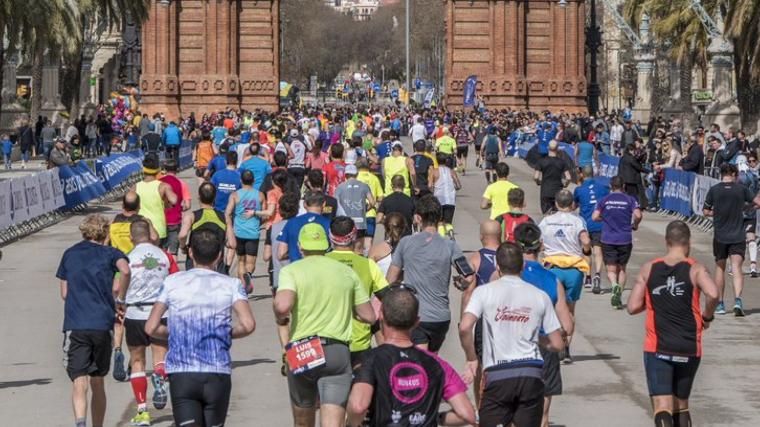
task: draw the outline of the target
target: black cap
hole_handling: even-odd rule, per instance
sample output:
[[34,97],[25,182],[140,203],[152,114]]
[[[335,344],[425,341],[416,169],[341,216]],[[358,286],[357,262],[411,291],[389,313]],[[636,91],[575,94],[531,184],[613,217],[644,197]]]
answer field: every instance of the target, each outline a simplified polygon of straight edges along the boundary
[[149,153],[145,155],[143,162],[143,167],[147,169],[151,169],[155,170],[159,169],[160,165],[160,161],[158,155],[154,153]]
[[541,246],[541,231],[539,227],[532,223],[526,222],[518,225],[514,230],[514,235],[515,243],[519,245],[525,252],[535,252],[539,250]]

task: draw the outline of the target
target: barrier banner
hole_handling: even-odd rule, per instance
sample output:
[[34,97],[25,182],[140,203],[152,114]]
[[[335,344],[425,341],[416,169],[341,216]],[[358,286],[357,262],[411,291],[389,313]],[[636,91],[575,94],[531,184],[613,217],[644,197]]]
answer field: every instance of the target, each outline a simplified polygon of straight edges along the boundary
[[46,212],[43,207],[42,199],[40,195],[40,187],[38,175],[30,175],[23,178],[24,185],[27,202],[27,206],[30,218],[34,218],[43,214]]
[[17,224],[30,219],[27,203],[24,183],[24,179],[15,179],[10,181],[13,218],[13,223]]
[[11,181],[7,180],[5,181],[0,181],[0,229],[4,229],[11,226],[13,224],[12,215],[12,204]]
[[669,168],[665,170],[665,179],[661,186],[660,201],[661,208],[670,211],[676,212],[685,216],[690,216],[692,213],[692,192],[695,176],[694,172],[686,172],[675,169]]
[[59,174],[65,200],[65,205],[67,209],[72,209],[87,202],[103,195],[106,191],[105,187],[83,160],[72,166],[61,166],[59,169]]
[[142,163],[143,155],[141,150],[126,153],[113,155],[97,160],[95,164],[95,169],[98,177],[107,191],[109,191],[116,187],[132,175],[138,173],[142,170]]
[[39,181],[40,195],[44,212],[53,212],[56,208],[53,194],[51,178],[53,178],[53,174],[49,171],[45,171],[36,175]]
[[192,147],[193,145],[191,140],[183,140],[180,146],[178,156],[178,165],[180,170],[183,170],[192,167],[193,163],[192,156]]
[[697,215],[702,215],[705,200],[708,190],[713,186],[720,182],[716,179],[711,177],[700,175],[696,175],[694,181],[692,195],[692,212]]
[[575,165],[575,149],[573,145],[562,142],[560,142],[559,145],[559,149],[563,151],[569,156],[572,161],[573,165]]
[[464,107],[474,107],[476,99],[477,75],[470,75],[466,80],[464,85],[463,104]]
[[48,171],[51,177],[51,183],[53,198],[53,203],[56,209],[64,207],[66,205],[62,183],[60,179],[59,172],[59,168],[57,167],[49,170]]
[[604,183],[605,185],[609,185],[609,179],[618,175],[618,167],[620,159],[619,157],[607,155],[602,153],[598,153],[599,166],[597,170],[596,169],[596,174],[599,179],[599,181]]
[[519,157],[524,159],[528,156],[528,152],[539,142],[536,138],[525,138],[523,137],[519,143],[517,151]]

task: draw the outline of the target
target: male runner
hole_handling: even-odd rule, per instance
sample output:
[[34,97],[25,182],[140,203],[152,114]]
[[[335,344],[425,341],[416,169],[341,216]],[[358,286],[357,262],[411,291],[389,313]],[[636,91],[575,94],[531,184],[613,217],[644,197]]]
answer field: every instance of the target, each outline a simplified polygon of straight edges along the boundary
[[358,158],[356,164],[358,171],[357,179],[368,186],[375,201],[374,205],[366,212],[366,228],[364,240],[365,253],[371,248],[376,229],[377,221],[376,222],[377,213],[376,209],[382,201],[384,194],[383,188],[378,177],[370,171],[368,158]]
[[[332,222],[330,228],[330,238],[333,248],[326,256],[342,263],[352,268],[359,278],[368,296],[376,295],[380,299],[388,285],[384,275],[375,261],[358,254],[354,250],[355,241],[360,237],[354,222],[351,218],[344,216],[338,216]],[[361,365],[364,356],[371,346],[371,326],[355,319],[352,322],[352,337],[350,342],[351,362],[354,369]]]
[[502,140],[497,135],[497,128],[494,126],[490,126],[486,137],[485,138],[481,147],[479,155],[481,159],[481,164],[484,165],[486,183],[490,184],[496,181],[496,176],[495,167],[502,157],[504,152]]
[[[584,220],[573,212],[573,194],[568,190],[561,190],[556,195],[555,201],[557,212],[545,217],[539,224],[544,247],[544,263],[550,267],[550,271],[555,274],[564,287],[567,295],[567,302],[570,310],[574,316],[575,305],[580,298],[583,285],[584,277],[590,270],[586,257],[591,255],[591,241]],[[572,358],[570,354],[570,345],[573,335],[568,335],[563,359],[564,363],[572,363]]]
[[368,185],[362,182],[357,179],[358,171],[357,166],[350,164],[345,166],[345,181],[338,186],[335,192],[335,197],[338,202],[338,215],[342,215],[350,217],[353,221],[357,229],[358,237],[354,242],[356,245],[354,249],[357,253],[364,254],[364,237],[366,236],[367,224],[366,217],[368,210],[375,206],[375,199]]
[[597,206],[598,201],[604,198],[609,192],[608,188],[599,184],[594,180],[593,167],[589,166],[584,166],[581,171],[582,175],[582,184],[578,186],[574,189],[574,202],[579,211],[580,216],[584,219],[591,239],[593,255],[593,268],[594,274],[591,280],[592,293],[597,294],[601,294],[601,278],[600,274],[603,263],[601,238],[602,230],[602,223],[593,220],[593,213]]
[[555,208],[555,197],[558,192],[567,186],[571,179],[570,170],[565,162],[558,154],[559,146],[557,140],[551,140],[548,145],[548,155],[539,160],[534,173],[534,179],[536,184],[540,186],[540,201],[542,213],[547,214]]
[[[681,221],[672,221],[667,227],[665,236],[667,251],[664,257],[643,264],[627,303],[627,311],[632,315],[647,311],[644,351],[644,363],[649,392],[652,401],[655,425],[659,427],[669,427],[673,426],[688,427],[692,425],[688,400],[702,354],[702,333],[714,319],[714,311],[718,303],[719,289],[704,266],[689,257],[691,232],[688,225]],[[704,311],[701,310],[700,291],[706,298]]]
[[626,274],[626,268],[632,252],[633,242],[632,231],[636,230],[643,217],[637,199],[623,192],[623,181],[621,177],[616,176],[610,179],[611,192],[599,201],[592,215],[592,220],[603,222],[601,238],[603,258],[606,268],[608,278],[612,285],[611,305],[617,309],[622,309],[622,293],[625,288]]
[[464,175],[466,174],[467,158],[468,156],[469,146],[472,142],[472,135],[464,122],[459,126],[456,117],[453,121],[452,132],[456,142],[456,147],[457,169]]
[[[112,343],[112,332],[117,308],[114,296],[129,283],[131,274],[126,256],[120,250],[104,245],[108,235],[109,221],[98,213],[87,216],[79,227],[83,240],[69,248],[63,254],[56,275],[60,282],[60,293],[65,305],[63,326],[64,340],[63,348],[64,366],[73,385],[72,401],[76,427],[87,427],[87,388],[93,388],[90,402],[93,427],[103,427],[106,408],[104,378],[109,372]],[[119,314],[123,313],[123,305],[118,305]],[[113,279],[117,271],[119,275],[118,282]]]
[[242,188],[231,194],[225,213],[227,236],[227,246],[235,250],[238,257],[238,275],[248,294],[253,292],[253,274],[255,269],[259,243],[261,223],[262,219],[266,219],[266,202],[264,194],[254,187],[254,173],[249,170],[244,170],[241,175]]
[[[451,315],[449,305],[449,286],[451,278],[451,268],[453,264],[461,277],[455,278],[456,283],[475,281],[475,273],[455,241],[441,237],[437,229],[441,216],[441,205],[433,195],[425,195],[417,201],[414,219],[419,229],[418,233],[402,238],[393,254],[391,265],[386,276],[390,284],[400,280],[403,271],[404,281],[417,289],[420,305],[420,324],[413,330],[412,341],[420,347],[435,353],[439,351],[444,341],[450,325]],[[463,289],[468,285],[458,285]]]
[[[544,291],[550,298],[562,327],[562,337],[572,336],[574,329],[574,319],[566,299],[565,288],[554,273],[545,269],[542,264],[538,261],[538,257],[543,248],[541,237],[541,231],[534,223],[525,223],[518,226],[515,230],[515,242],[522,248],[525,265],[520,278]],[[559,353],[553,352],[540,348],[542,357],[544,361],[543,372],[543,377],[545,388],[542,427],[549,427],[549,413],[551,405],[552,397],[562,394],[562,381],[560,369],[560,358]]]
[[523,223],[534,223],[533,219],[523,212],[525,205],[525,194],[522,189],[517,187],[509,190],[508,195],[508,200],[510,209],[505,213],[495,219],[500,223],[501,231],[501,241],[514,242],[514,231],[517,226]]
[[[388,288],[381,310],[380,319],[385,340],[384,344],[367,352],[362,365],[356,372],[348,403],[348,427],[362,427],[366,412],[372,408],[369,424],[373,426],[415,425],[423,426],[475,425],[475,411],[466,394],[467,387],[454,369],[442,359],[415,346],[411,339],[412,331],[418,322],[419,303],[413,289],[406,285],[397,284]],[[404,386],[403,381],[414,378],[427,379],[411,386]],[[442,400],[446,401],[452,409],[444,412],[438,412]]]
[[[238,279],[225,276],[214,271],[221,259],[224,243],[215,232],[208,230],[194,231],[191,238],[189,254],[196,268],[167,277],[145,325],[145,332],[153,338],[168,339],[169,343],[165,369],[169,376],[171,401],[174,421],[176,426],[223,426],[226,419],[231,390],[231,364],[230,349],[232,340],[250,335],[255,330],[255,321],[242,285]],[[167,327],[161,323],[161,319],[168,310],[172,318]],[[237,326],[232,324],[232,311],[237,319]]]
[[435,148],[438,153],[442,153],[445,157],[445,161],[446,165],[453,169],[456,167],[456,164],[454,156],[455,149],[457,144],[456,140],[451,136],[450,131],[448,127],[443,127],[443,135],[435,140]]
[[303,204],[306,209],[306,213],[297,216],[289,220],[277,237],[277,239],[280,243],[276,256],[281,260],[288,260],[292,263],[301,259],[302,255],[298,247],[299,236],[301,230],[305,225],[313,223],[321,225],[327,234],[330,226],[330,221],[322,215],[322,211],[324,204],[324,195],[318,191],[311,191],[304,198]]
[[[194,232],[206,229],[215,233],[222,242],[225,242],[226,230],[226,225],[224,213],[214,209],[214,203],[216,196],[216,190],[213,184],[206,182],[199,186],[198,191],[200,207],[194,211],[185,213],[179,235],[179,246],[183,253],[187,254],[189,251],[189,242]],[[193,268],[192,260],[189,256],[186,260],[186,271]],[[221,261],[217,271],[221,272],[225,272],[225,264]]]
[[748,204],[760,205],[760,196],[753,195],[748,188],[736,182],[738,173],[736,166],[729,163],[723,163],[720,168],[721,182],[711,187],[706,196],[703,213],[709,217],[713,217],[714,230],[713,251],[716,263],[715,278],[719,293],[719,301],[716,310],[716,314],[725,314],[724,296],[726,261],[730,258],[733,273],[733,283],[735,302],[733,309],[735,316],[744,316],[743,304],[741,299],[744,281],[742,266],[744,257],[746,251],[745,230],[743,226],[744,211]]
[[416,180],[416,173],[415,166],[412,160],[404,155],[403,146],[398,140],[392,144],[391,155],[385,158],[382,164],[382,168],[385,179],[384,186],[386,196],[393,192],[391,179],[398,174],[404,178],[404,193],[410,197],[412,194],[410,188]]
[[309,223],[300,228],[298,235],[298,246],[304,257],[297,262],[292,262],[281,270],[278,289],[274,301],[274,309],[278,324],[284,324],[291,318],[290,342],[286,348],[289,369],[288,382],[295,426],[314,426],[318,399],[320,412],[320,425],[324,427],[341,427],[345,425],[345,410],[350,389],[352,375],[349,345],[352,334],[352,319],[355,314],[360,321],[370,324],[375,322],[375,315],[364,287],[354,271],[340,262],[324,256],[330,245],[324,228],[318,223]]
[[413,168],[415,172],[415,179],[412,184],[414,188],[414,194],[419,195],[422,193],[426,193],[431,191],[430,186],[430,172],[434,167],[434,163],[432,159],[426,155],[426,144],[425,140],[419,140],[414,142],[413,146],[415,153],[410,158],[413,164]]
[[326,193],[330,196],[334,196],[335,191],[340,184],[345,180],[344,173],[346,164],[344,160],[344,146],[341,144],[335,144],[330,147],[330,162],[324,166],[323,171],[327,184],[327,189]]
[[144,175],[143,180],[136,184],[133,189],[140,197],[140,209],[139,214],[149,219],[152,225],[156,230],[162,245],[167,236],[167,222],[164,209],[167,207],[171,207],[179,203],[179,196],[172,189],[170,185],[157,179],[157,175],[160,172],[158,154],[147,154],[143,162],[143,171]]
[[159,410],[163,409],[167,402],[166,377],[164,362],[167,349],[166,341],[149,337],[144,330],[151,308],[157,299],[165,278],[176,271],[171,271],[169,257],[150,241],[150,224],[144,220],[138,220],[131,223],[130,229],[131,239],[135,246],[129,254],[131,277],[128,287],[120,289],[119,300],[124,302],[127,308],[124,317],[124,325],[127,345],[129,349],[131,371],[130,380],[137,405],[137,414],[131,421],[132,425],[147,426],[151,425],[151,418],[147,409],[147,393],[148,381],[146,375],[146,347],[150,347],[153,361],[153,372],[151,379],[154,388],[153,401],[154,407]]
[[459,327],[460,340],[466,356],[465,382],[471,382],[477,373],[478,363],[474,342],[473,327],[478,319],[483,319],[483,329],[490,332],[483,335],[483,354],[484,384],[479,413],[479,425],[491,427],[499,425],[540,426],[543,414],[544,391],[543,372],[543,362],[539,348],[539,332],[543,327],[550,351],[561,351],[564,347],[561,332],[561,326],[548,295],[519,277],[523,269],[523,254],[519,246],[505,241],[497,250],[497,262],[500,278],[475,289],[462,317]]
[[167,183],[178,199],[179,202],[170,207],[165,207],[164,212],[166,220],[167,236],[166,241],[162,247],[175,257],[178,253],[178,236],[181,224],[182,213],[191,208],[191,202],[189,194],[184,198],[183,183],[176,175],[179,169],[177,159],[169,158],[164,163],[165,175],[158,179],[163,183]]
[[518,186],[508,180],[510,169],[507,163],[503,162],[499,162],[494,167],[497,178],[495,182],[489,184],[483,194],[480,205],[480,209],[491,209],[490,219],[496,219],[503,214],[510,211],[510,205],[508,196],[510,191],[514,188],[518,188]]

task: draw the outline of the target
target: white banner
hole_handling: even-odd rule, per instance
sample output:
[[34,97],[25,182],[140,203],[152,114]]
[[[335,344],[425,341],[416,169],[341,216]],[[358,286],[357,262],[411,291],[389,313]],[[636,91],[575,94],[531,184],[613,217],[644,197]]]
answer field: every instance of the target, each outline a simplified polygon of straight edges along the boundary
[[692,206],[692,210],[695,215],[702,215],[704,203],[708,190],[713,186],[719,183],[717,179],[701,175],[696,175],[694,182],[691,200]]
[[57,209],[65,206],[65,200],[63,187],[60,178],[59,172],[59,168],[57,167],[52,169],[48,170],[48,172],[51,176],[51,182],[53,198],[53,204],[56,210]]
[[7,179],[6,181],[0,181],[0,230],[7,228],[13,224],[12,215],[12,208],[11,183]]
[[47,212],[43,208],[42,200],[40,194],[40,185],[38,175],[32,175],[24,177],[24,184],[27,201],[27,205],[30,218],[34,218],[41,215]]
[[53,194],[51,179],[54,178],[50,171],[46,171],[36,175],[39,181],[40,195],[44,212],[51,212],[57,208],[54,201]]
[[24,184],[24,179],[15,179],[10,181],[12,199],[13,221],[16,225],[30,218],[27,203]]

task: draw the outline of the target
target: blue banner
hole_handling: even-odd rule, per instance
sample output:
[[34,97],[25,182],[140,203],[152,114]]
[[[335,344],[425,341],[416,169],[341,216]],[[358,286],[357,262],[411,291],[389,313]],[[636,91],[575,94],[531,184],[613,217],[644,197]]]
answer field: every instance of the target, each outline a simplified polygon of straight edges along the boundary
[[192,142],[191,140],[183,140],[179,149],[179,153],[178,164],[180,170],[184,170],[189,168],[193,166],[192,151],[193,151]]
[[464,101],[463,103],[464,107],[471,107],[475,106],[477,79],[477,75],[470,75],[466,80],[464,86]]
[[665,177],[660,190],[660,207],[666,210],[678,213],[685,216],[690,216],[692,213],[691,198],[692,200],[692,192],[695,176],[694,172],[686,172],[675,169],[669,168],[665,170]]
[[598,153],[599,167],[596,173],[599,181],[604,183],[605,185],[609,185],[609,179],[613,177],[618,175],[618,168],[620,157],[607,155],[603,153]]
[[87,165],[84,161],[80,161],[72,166],[63,166],[59,167],[59,175],[64,194],[65,206],[69,210],[88,202],[105,194],[106,190],[103,184]]
[[559,149],[565,152],[570,158],[573,162],[575,165],[575,149],[573,145],[564,142],[560,142],[559,145]]
[[116,187],[126,180],[132,175],[138,173],[142,170],[143,152],[139,150],[132,152],[117,154],[98,159],[95,164],[96,173],[107,192]]

